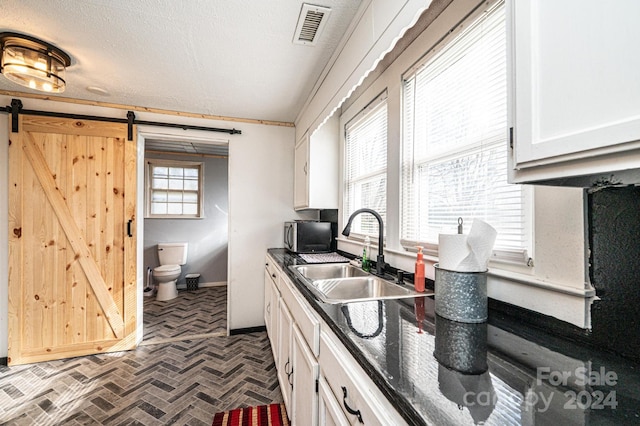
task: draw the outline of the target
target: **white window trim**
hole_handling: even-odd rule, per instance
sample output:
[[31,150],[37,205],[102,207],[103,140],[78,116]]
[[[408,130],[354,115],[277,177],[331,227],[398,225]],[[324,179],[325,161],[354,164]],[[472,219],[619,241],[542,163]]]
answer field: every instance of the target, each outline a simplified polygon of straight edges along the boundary
[[[343,158],[341,182],[341,189],[340,200],[343,213],[343,223],[346,223],[349,216],[346,211],[346,182],[347,160],[346,152],[347,136],[347,130],[350,126],[354,126],[371,112],[387,101],[388,95],[386,89],[370,101],[347,121],[342,125],[343,133],[343,142],[341,149]],[[384,169],[376,169],[352,182],[363,182],[384,174],[386,179],[388,179],[388,158]],[[378,236],[358,232],[354,229],[348,238],[357,241],[363,242],[368,235],[371,240],[372,246],[377,247]],[[386,240],[386,234],[382,237]],[[386,105],[387,111],[390,106]],[[384,201],[388,202],[387,196]],[[389,143],[387,134],[387,145]],[[383,231],[386,233],[386,227]],[[387,119],[387,127],[388,125],[388,116]]]
[[[494,249],[491,259],[491,262],[521,266],[533,267],[532,251],[533,241],[532,221],[534,212],[532,188],[523,186],[523,202],[525,206],[524,212],[525,216],[524,224],[525,236],[527,243],[526,247],[515,249]],[[401,75],[403,85],[408,76],[414,75],[426,63],[430,61],[444,50],[452,40],[459,36],[461,32],[465,31],[469,24],[498,5],[503,0],[494,0],[486,3],[484,7],[479,7],[460,22],[443,37],[417,61]],[[425,255],[438,258],[438,245],[432,242],[418,241],[400,238],[400,245],[406,252],[411,253],[417,252],[416,246],[423,246]],[[477,149],[477,147],[462,146],[455,151],[450,151],[444,154],[438,153],[429,157],[426,161],[444,158],[460,152]],[[402,226],[402,219],[400,218],[400,226]],[[401,89],[404,94],[404,86]],[[400,109],[404,108],[401,103]],[[402,167],[399,172],[402,174]],[[402,182],[402,175],[399,180]]]
[[[204,199],[204,162],[200,162],[160,159],[145,159],[145,218],[156,219],[200,219],[204,218],[203,197]],[[153,214],[151,212],[151,193],[152,189],[151,168],[154,166],[181,167],[191,167],[196,166],[199,168],[198,183],[198,211],[196,215]]]

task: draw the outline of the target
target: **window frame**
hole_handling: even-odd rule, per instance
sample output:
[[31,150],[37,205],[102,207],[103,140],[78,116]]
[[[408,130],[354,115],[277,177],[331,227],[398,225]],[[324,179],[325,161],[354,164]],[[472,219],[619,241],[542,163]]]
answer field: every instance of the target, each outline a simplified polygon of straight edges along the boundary
[[[426,254],[438,257],[438,247],[437,242],[429,241],[416,241],[407,238],[403,235],[404,219],[402,211],[405,207],[405,197],[403,185],[405,184],[405,144],[406,132],[405,114],[406,108],[405,89],[408,81],[413,80],[412,84],[416,85],[415,78],[416,74],[431,62],[435,60],[469,27],[475,25],[476,21],[489,11],[505,6],[503,0],[495,0],[485,7],[477,9],[463,20],[457,26],[425,53],[405,71],[401,75],[401,117],[400,121],[401,133],[400,167],[399,171],[400,209],[398,221],[400,246],[407,252],[416,252],[415,246],[423,246]],[[524,242],[523,247],[515,248],[496,247],[490,260],[508,264],[532,266],[530,255],[532,251],[533,192],[530,187],[522,186],[522,234]],[[436,163],[440,159],[484,149],[484,141],[477,144],[467,144],[446,151],[428,155],[429,159],[415,162],[414,167],[419,163]],[[504,149],[508,150],[508,138],[505,129],[504,144]],[[470,220],[465,228],[465,234],[469,230]],[[495,142],[488,142],[487,145],[495,145]],[[407,173],[413,174],[416,170],[412,170]],[[505,126],[507,120],[505,115]]]
[[[204,162],[160,159],[145,159],[145,218],[162,219],[199,219],[204,218]],[[198,169],[198,187],[197,191],[186,191],[189,192],[196,192],[197,198],[197,214],[155,214],[151,212],[152,198],[154,188],[152,188],[153,181],[152,174],[153,167],[193,168]],[[186,192],[183,188],[182,192]]]
[[[342,150],[343,154],[342,195],[341,199],[342,209],[343,223],[346,223],[351,213],[348,207],[351,204],[347,198],[350,194],[349,187],[352,182],[360,182],[360,184],[371,182],[378,177],[384,176],[384,198],[385,211],[380,214],[386,220],[388,198],[387,194],[388,188],[388,173],[389,167],[387,155],[388,139],[389,107],[387,100],[387,89],[376,96],[346,122],[343,127],[344,143]],[[360,122],[367,119],[371,114],[376,113],[378,108],[384,107],[386,111],[385,118],[385,166],[368,173],[363,174],[356,179],[349,179],[348,174],[348,157],[347,152],[349,139],[348,134],[349,128],[355,126]],[[352,231],[349,238],[359,241],[364,241],[365,237],[368,236],[376,241],[378,236],[377,232],[367,233],[361,232],[357,224],[362,220],[363,215],[358,216],[360,217],[355,218],[352,227]],[[365,220],[373,222],[376,227],[378,222],[372,215],[364,215]],[[372,207],[359,205],[354,211],[362,207]],[[386,234],[386,227],[384,231]]]

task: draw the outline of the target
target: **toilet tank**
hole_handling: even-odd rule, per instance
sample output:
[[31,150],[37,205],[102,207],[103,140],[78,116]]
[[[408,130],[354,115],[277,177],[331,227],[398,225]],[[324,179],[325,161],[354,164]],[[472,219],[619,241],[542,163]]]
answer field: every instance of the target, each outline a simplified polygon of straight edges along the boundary
[[187,260],[187,255],[188,243],[159,243],[157,247],[160,265],[185,265]]

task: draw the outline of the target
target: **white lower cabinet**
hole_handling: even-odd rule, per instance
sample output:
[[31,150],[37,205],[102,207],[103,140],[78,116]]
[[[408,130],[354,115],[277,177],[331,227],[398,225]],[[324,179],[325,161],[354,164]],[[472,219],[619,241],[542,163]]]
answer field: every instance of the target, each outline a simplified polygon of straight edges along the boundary
[[340,405],[333,394],[329,385],[324,377],[320,375],[318,388],[319,400],[318,414],[319,418],[319,424],[326,426],[348,426],[349,422],[344,414]]
[[[329,328],[318,316],[285,273],[281,272],[278,279],[272,282],[273,274],[265,274],[265,297],[270,294],[271,302],[265,301],[265,307],[278,314],[274,317],[264,316],[276,362],[277,374],[286,409],[292,426],[361,425],[407,425],[404,420]],[[267,264],[276,265],[268,255]],[[266,289],[273,284],[272,289]]]
[[271,315],[272,311],[271,306],[272,300],[272,282],[271,273],[268,262],[265,266],[264,277],[264,297],[263,314],[265,322],[265,326],[270,337],[271,337]]
[[[278,289],[278,283],[280,272],[273,262],[268,257],[265,265],[264,288],[264,315],[265,325],[269,337],[272,342],[278,342],[278,319],[279,315],[278,306],[280,297],[280,293]],[[277,343],[272,346],[272,352],[277,366],[278,359]]]
[[[271,282],[270,286],[269,319],[269,323],[271,331],[268,331],[270,338],[276,343],[279,339],[279,313],[280,293],[276,284],[276,282]],[[275,345],[272,347],[274,355],[274,361],[277,362],[278,358],[277,351]]]
[[377,387],[364,371],[351,356],[344,346],[331,331],[321,332],[319,363],[321,367],[321,378],[325,379],[330,391],[347,421],[351,425],[405,425],[406,421],[399,415],[391,403],[385,398]]
[[313,426],[317,425],[318,396],[316,391],[319,369],[316,357],[319,345],[320,322],[312,312],[310,307],[303,302],[299,295],[294,294],[293,286],[283,274],[279,284],[280,295],[278,307],[278,339],[276,343],[270,336],[272,345],[277,345],[278,360],[276,364],[278,378],[288,416],[293,426]]
[[[279,303],[278,336],[277,346],[278,360],[276,364],[277,368],[277,374],[285,406],[290,418],[292,413],[293,367],[291,350],[292,340],[292,328],[293,320],[289,311],[285,303]],[[272,340],[272,345],[275,343]]]
[[292,412],[290,416],[293,425],[301,425],[316,426],[318,417],[318,394],[316,389],[319,372],[319,366],[316,358],[307,345],[298,325],[294,323],[293,330],[293,396]]

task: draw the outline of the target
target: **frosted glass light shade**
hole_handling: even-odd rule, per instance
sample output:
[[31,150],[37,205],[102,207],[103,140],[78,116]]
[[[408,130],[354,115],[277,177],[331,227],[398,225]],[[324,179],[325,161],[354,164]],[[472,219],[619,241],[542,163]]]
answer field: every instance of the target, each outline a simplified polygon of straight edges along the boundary
[[54,46],[29,36],[13,33],[0,33],[0,43],[2,51],[0,70],[7,79],[28,88],[51,93],[60,93],[65,90],[66,82],[64,78],[65,68],[70,65],[70,57],[61,50]]

